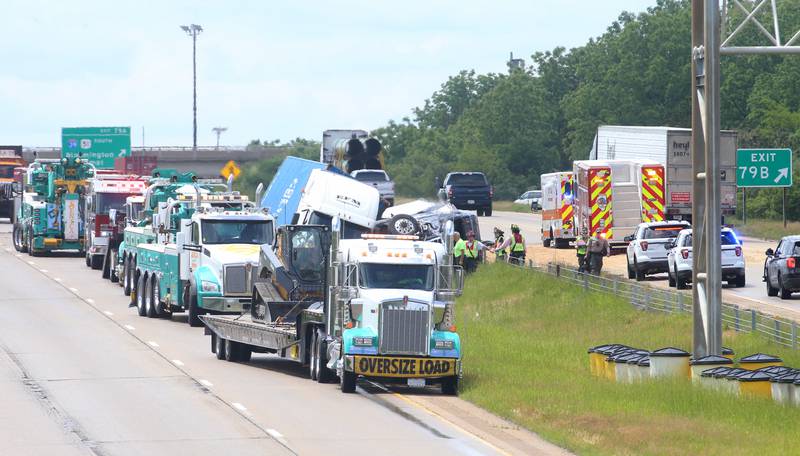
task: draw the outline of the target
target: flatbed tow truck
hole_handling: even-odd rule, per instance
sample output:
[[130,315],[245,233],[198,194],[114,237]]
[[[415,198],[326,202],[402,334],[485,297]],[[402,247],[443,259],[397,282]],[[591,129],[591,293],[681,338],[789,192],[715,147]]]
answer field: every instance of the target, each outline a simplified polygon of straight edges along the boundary
[[[347,393],[355,392],[358,376],[388,382],[402,382],[412,386],[439,384],[444,394],[457,395],[461,369],[461,347],[454,323],[454,302],[463,287],[463,274],[460,268],[452,265],[452,242],[445,244],[420,240],[415,236],[364,234],[361,239],[340,239],[340,221],[334,218],[333,228],[317,225],[290,225],[282,227],[274,247],[263,244],[253,284],[253,303],[249,312],[238,316],[205,315],[200,317],[212,338],[211,347],[217,358],[237,362],[249,361],[252,353],[272,353],[308,366],[310,379],[323,383],[339,379],[341,390]],[[303,274],[320,277],[321,299],[314,296],[308,285],[293,301],[281,300],[285,293],[276,293],[280,282],[273,279],[275,260],[269,255],[277,255],[289,274]],[[450,221],[444,226],[445,239],[452,239],[453,225]]]

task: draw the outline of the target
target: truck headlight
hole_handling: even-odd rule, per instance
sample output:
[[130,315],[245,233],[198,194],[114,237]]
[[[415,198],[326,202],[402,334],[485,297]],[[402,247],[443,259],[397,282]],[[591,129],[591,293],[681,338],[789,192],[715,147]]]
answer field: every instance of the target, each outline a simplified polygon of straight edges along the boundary
[[448,350],[452,350],[454,347],[454,342],[453,340],[443,339],[438,339],[436,340],[435,341],[435,349]]
[[202,282],[201,280],[201,290],[204,292],[219,292],[220,290],[220,286],[218,283],[211,281],[207,281],[203,280]]
[[100,237],[110,237],[112,233],[109,231],[101,231],[100,233]]
[[373,346],[374,337],[354,337],[353,340],[353,344],[356,346]]

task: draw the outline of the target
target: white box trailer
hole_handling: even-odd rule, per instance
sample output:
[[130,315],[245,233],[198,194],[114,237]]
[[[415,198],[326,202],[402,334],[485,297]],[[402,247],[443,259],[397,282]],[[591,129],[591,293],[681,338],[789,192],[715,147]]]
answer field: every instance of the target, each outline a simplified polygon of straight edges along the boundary
[[564,171],[540,175],[540,181],[542,192],[541,204],[542,208],[542,226],[541,231],[543,246],[548,247],[553,246],[559,248],[569,246],[569,242],[574,241],[577,235],[575,228],[573,207],[574,193],[573,172]]
[[[691,129],[655,126],[599,126],[588,157],[593,160],[632,160],[651,159],[666,167],[666,184],[665,210],[667,219],[686,220],[691,221],[692,191]],[[721,131],[721,175],[722,193],[721,206],[723,215],[735,214],[736,202],[735,156],[738,145],[737,133],[733,131]]]

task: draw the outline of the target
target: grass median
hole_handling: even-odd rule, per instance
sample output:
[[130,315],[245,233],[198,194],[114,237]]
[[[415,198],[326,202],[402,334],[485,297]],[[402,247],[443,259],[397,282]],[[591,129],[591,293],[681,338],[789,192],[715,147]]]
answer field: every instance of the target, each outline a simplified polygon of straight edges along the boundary
[[785,229],[781,220],[761,219],[748,218],[746,225],[740,219],[733,217],[726,217],[726,223],[734,225],[736,231],[743,235],[765,240],[772,240],[776,241],[785,236],[800,234],[800,222],[793,221],[787,223]]
[[[550,441],[581,454],[764,454],[800,452],[800,408],[783,407],[770,400],[737,397],[691,385],[689,381],[652,381],[631,385],[618,384],[591,376],[586,349],[604,343],[620,343],[650,350],[668,346],[690,349],[692,328],[690,316],[639,312],[623,299],[613,295],[589,292],[544,274],[512,268],[503,264],[487,264],[468,279],[464,294],[458,301],[458,324],[464,347],[465,376],[462,397],[538,433]],[[779,355],[788,365],[800,367],[800,357],[797,353],[770,343],[759,336],[725,331],[724,344],[734,349],[738,356],[761,352]]]

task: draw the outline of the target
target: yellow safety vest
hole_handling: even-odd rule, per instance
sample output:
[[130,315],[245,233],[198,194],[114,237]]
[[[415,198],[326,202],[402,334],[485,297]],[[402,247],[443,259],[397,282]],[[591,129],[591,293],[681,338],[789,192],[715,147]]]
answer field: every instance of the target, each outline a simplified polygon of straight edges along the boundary
[[524,250],[524,239],[521,235],[520,237],[522,242],[518,243],[517,243],[515,238],[513,234],[512,235],[510,239],[510,250],[512,253],[515,252],[523,252]]
[[467,242],[465,245],[466,250],[465,251],[465,256],[468,258],[477,258],[478,256],[478,252],[477,243],[474,241],[470,242]]

